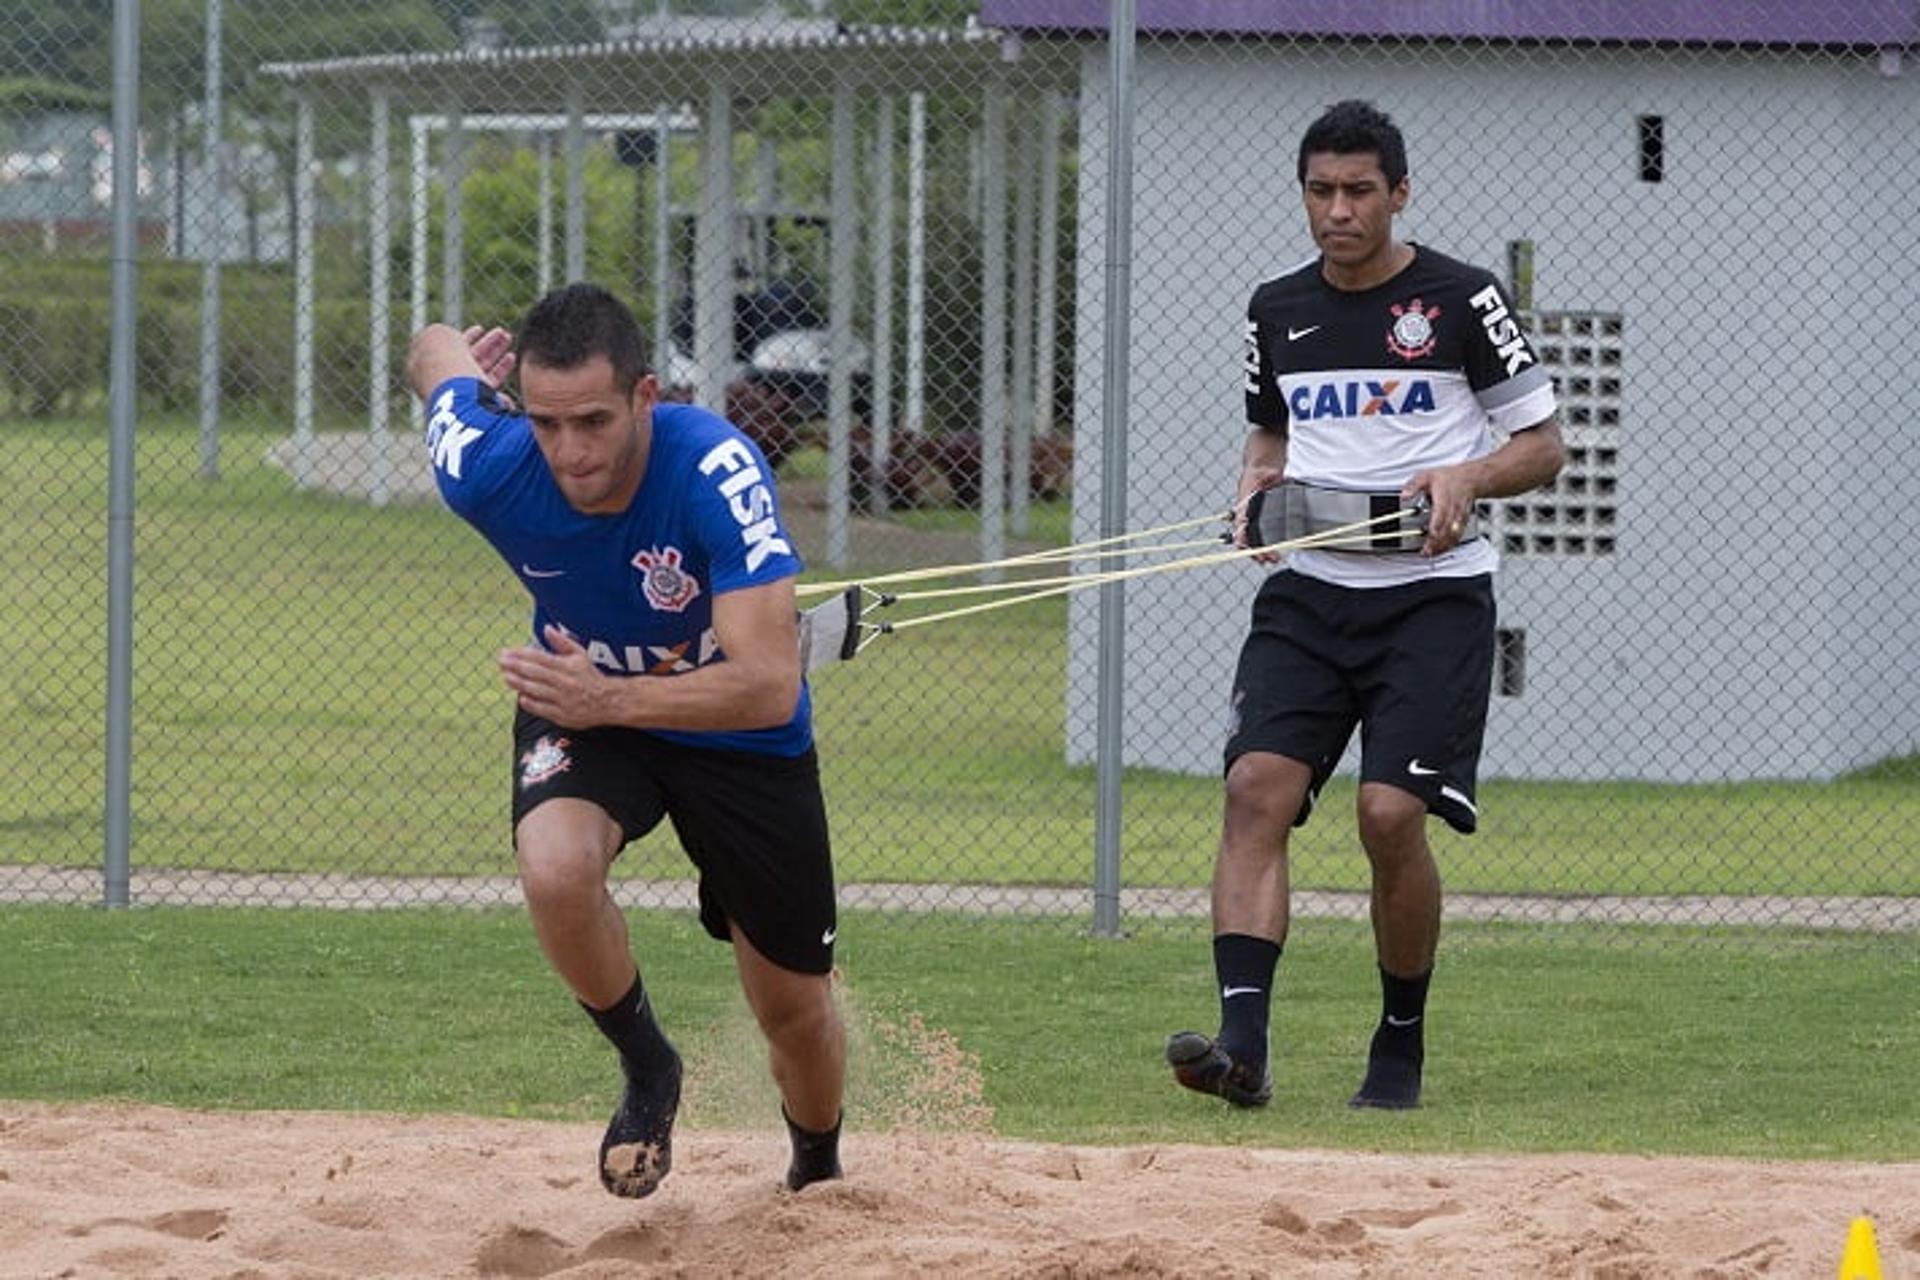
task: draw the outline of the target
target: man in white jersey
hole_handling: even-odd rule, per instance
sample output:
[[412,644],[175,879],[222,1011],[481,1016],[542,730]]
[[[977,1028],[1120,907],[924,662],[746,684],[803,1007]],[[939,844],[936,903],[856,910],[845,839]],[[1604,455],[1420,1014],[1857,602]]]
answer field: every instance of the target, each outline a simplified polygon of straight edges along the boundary
[[1318,256],[1253,292],[1246,323],[1246,406],[1251,425],[1236,493],[1241,512],[1252,494],[1280,485],[1291,499],[1424,510],[1426,533],[1416,549],[1297,551],[1261,585],[1235,677],[1226,759],[1224,820],[1212,886],[1213,947],[1221,1010],[1219,1033],[1179,1032],[1165,1054],[1179,1084],[1248,1107],[1269,1101],[1268,1024],[1272,984],[1289,923],[1288,836],[1305,820],[1357,724],[1363,735],[1357,825],[1372,871],[1372,915],[1384,1002],[1354,1106],[1400,1109],[1419,1105],[1424,1057],[1423,1024],[1440,923],[1441,885],[1424,826],[1431,812],[1465,834],[1476,826],[1474,791],[1493,666],[1495,549],[1474,530],[1475,501],[1522,493],[1552,481],[1565,460],[1552,390],[1498,282],[1487,272],[1394,237],[1393,221],[1411,194],[1402,134],[1373,104],[1350,100],[1333,105],[1305,131],[1296,168]]

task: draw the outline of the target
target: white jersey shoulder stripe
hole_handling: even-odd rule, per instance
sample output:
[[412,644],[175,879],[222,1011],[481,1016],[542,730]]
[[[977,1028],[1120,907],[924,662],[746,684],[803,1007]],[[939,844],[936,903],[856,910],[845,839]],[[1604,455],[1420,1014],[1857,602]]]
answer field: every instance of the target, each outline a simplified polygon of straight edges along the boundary
[[1479,400],[1490,412],[1531,395],[1543,388],[1551,390],[1551,378],[1544,369],[1536,365],[1478,392]]

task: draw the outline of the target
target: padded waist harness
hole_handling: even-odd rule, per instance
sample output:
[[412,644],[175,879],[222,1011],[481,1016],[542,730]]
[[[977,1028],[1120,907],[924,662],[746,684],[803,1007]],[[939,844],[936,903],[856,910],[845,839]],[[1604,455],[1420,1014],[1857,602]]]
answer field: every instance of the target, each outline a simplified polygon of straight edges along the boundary
[[[1271,546],[1378,520],[1378,524],[1352,531],[1352,539],[1328,544],[1328,549],[1355,552],[1409,552],[1419,550],[1426,538],[1430,511],[1423,497],[1408,501],[1395,492],[1383,493],[1334,489],[1289,481],[1250,495],[1247,508],[1247,540],[1250,546]],[[1470,513],[1457,541],[1464,542],[1479,537],[1477,516]],[[1386,519],[1396,513],[1403,513],[1396,519]]]

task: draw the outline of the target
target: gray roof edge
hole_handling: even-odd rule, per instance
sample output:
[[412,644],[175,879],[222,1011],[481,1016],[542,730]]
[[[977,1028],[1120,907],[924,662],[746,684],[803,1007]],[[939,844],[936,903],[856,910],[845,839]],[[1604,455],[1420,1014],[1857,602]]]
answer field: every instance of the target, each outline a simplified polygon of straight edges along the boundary
[[369,76],[428,68],[528,66],[644,56],[848,49],[896,50],[994,44],[1013,37],[1009,33],[971,25],[964,28],[807,24],[779,24],[765,29],[749,23],[733,29],[712,28],[675,34],[637,34],[626,38],[559,46],[525,46],[349,56],[298,62],[268,62],[259,68],[263,75],[291,82],[347,76]]
[[[1798,0],[1606,0],[1602,3],[1555,0],[1346,0],[1336,4],[1315,0],[1138,0],[1136,23],[1140,34],[1294,37],[1377,37],[1696,44],[1899,46],[1920,44],[1920,0],[1829,0],[1821,5]],[[1109,0],[981,0],[980,21],[986,25],[1034,33],[1101,35],[1107,31]]]

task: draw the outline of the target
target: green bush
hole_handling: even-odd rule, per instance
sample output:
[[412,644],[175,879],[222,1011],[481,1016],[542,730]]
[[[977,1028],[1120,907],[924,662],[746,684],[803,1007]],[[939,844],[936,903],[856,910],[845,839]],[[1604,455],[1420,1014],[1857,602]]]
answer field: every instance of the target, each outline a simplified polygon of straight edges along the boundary
[[[0,412],[24,418],[77,413],[107,393],[111,322],[110,264],[102,261],[56,259],[11,269],[0,283],[0,337],[7,339],[11,358],[0,367]],[[290,410],[293,399],[293,283],[284,268],[231,267],[222,271],[220,378],[223,402],[237,407],[272,406]],[[200,372],[201,274],[197,263],[142,264],[138,279],[135,354],[137,388],[143,405],[176,412],[197,402]],[[314,313],[314,403],[321,412],[359,413],[367,404],[369,324],[365,292],[347,289],[344,281],[329,281],[343,296],[320,296]],[[404,315],[395,317],[388,365],[398,371],[407,340]]]
[[137,304],[135,343],[136,384],[142,404],[165,411],[178,411],[196,402],[199,377],[198,354],[198,302],[190,310],[154,291],[142,291]]
[[[290,396],[292,336],[291,298],[245,287],[237,292],[223,292],[220,374],[222,402],[246,405],[269,402],[277,397]],[[290,289],[282,289],[279,294],[290,294]]]
[[0,387],[13,414],[41,418],[77,411],[87,394],[105,388],[108,369],[109,310],[103,303],[85,295],[64,294],[55,288],[24,295],[0,297],[0,334],[8,339],[9,359],[0,365]]

